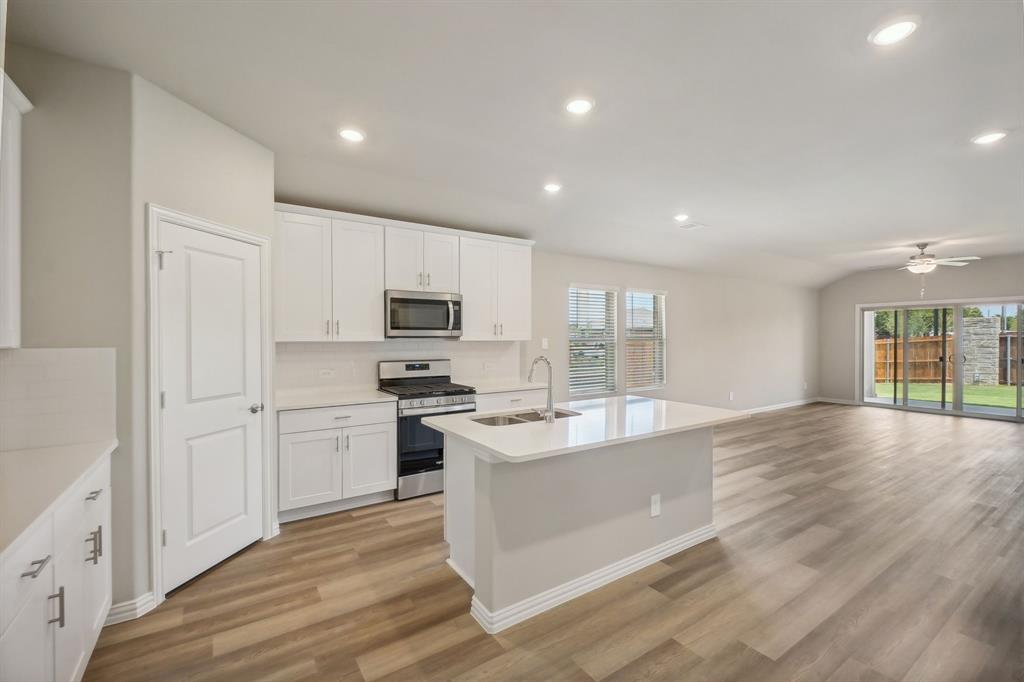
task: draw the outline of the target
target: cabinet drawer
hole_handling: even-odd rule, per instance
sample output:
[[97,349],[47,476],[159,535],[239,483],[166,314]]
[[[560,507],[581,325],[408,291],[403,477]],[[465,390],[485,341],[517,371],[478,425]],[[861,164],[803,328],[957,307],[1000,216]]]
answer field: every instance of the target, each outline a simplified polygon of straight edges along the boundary
[[56,508],[54,514],[54,545],[59,547],[71,542],[84,542],[88,530],[92,530],[103,521],[104,511],[108,506],[110,494],[110,460],[107,458],[81,482],[68,491]]
[[530,407],[543,407],[546,403],[546,389],[534,389],[532,390],[485,394],[477,394],[476,399],[477,412],[497,411]]
[[[9,624],[42,581],[50,583],[45,586],[47,593],[52,587],[52,565],[54,549],[52,517],[47,513],[34,524],[11,546],[0,557],[0,633],[4,632]],[[21,575],[30,572],[39,571],[36,578]],[[45,563],[39,564],[32,564],[37,561]]]
[[349,406],[282,411],[279,416],[279,433],[283,434],[299,432],[392,422],[397,420],[397,408],[395,402],[381,402],[383,403],[362,404]]

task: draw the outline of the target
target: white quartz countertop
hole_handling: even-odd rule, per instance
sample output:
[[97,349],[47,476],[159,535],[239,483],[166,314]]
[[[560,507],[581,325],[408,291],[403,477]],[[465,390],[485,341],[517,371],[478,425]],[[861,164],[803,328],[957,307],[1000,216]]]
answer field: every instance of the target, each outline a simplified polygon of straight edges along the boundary
[[587,450],[689,430],[705,428],[749,418],[747,413],[725,409],[638,396],[619,396],[606,398],[557,403],[555,407],[580,412],[580,415],[558,419],[551,425],[542,421],[504,426],[490,426],[477,423],[471,420],[487,414],[505,414],[508,410],[497,413],[469,413],[424,417],[422,423],[442,432],[449,437],[461,438],[475,445],[479,449],[508,462],[522,462]]
[[512,392],[532,390],[546,390],[546,384],[531,382],[521,379],[508,379],[504,380],[455,380],[455,383],[463,384],[473,386],[478,394],[486,394],[506,392]]
[[278,390],[275,394],[275,409],[279,411],[287,410],[339,406],[384,402],[397,402],[396,396],[385,393],[371,387],[358,388],[316,387],[312,388]]
[[102,441],[50,447],[0,451],[0,552],[4,551],[7,547],[103,457],[113,452],[119,443],[116,439]]

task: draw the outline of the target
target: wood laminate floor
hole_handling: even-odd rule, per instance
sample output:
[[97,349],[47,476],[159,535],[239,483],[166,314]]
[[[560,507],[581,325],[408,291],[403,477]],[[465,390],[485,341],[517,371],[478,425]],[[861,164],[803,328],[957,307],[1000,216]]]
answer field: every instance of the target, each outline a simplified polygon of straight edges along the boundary
[[659,680],[1000,681],[1024,681],[1024,426],[1001,422],[819,404],[760,416],[716,431],[715,521],[720,536],[494,636],[485,635],[468,614],[471,591],[445,564],[441,496],[375,506],[286,525],[276,539],[256,545],[184,587],[144,618],[106,628],[86,672],[86,680]]

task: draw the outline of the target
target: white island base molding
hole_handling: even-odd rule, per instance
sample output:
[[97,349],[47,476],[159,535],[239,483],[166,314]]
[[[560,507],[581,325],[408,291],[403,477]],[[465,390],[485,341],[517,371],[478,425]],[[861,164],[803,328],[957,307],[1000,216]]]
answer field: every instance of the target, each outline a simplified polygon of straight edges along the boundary
[[[712,520],[712,428],[706,427],[693,430],[665,433],[527,461],[508,461],[482,448],[474,441],[446,432],[445,534],[450,546],[450,566],[475,590],[470,611],[486,632],[492,634],[716,536]],[[535,425],[491,427],[495,429],[527,429]]]

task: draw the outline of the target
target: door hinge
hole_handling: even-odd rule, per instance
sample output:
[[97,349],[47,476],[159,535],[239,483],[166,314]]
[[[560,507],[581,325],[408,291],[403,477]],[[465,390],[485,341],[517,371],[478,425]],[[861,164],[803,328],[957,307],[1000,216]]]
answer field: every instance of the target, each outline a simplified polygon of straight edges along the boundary
[[160,391],[159,401],[160,407],[161,409],[165,408],[166,402],[166,395],[164,391]]
[[173,253],[173,250],[156,250],[155,252],[158,258],[158,266],[160,270],[164,270],[164,255],[166,254]]
[[165,529],[163,529],[161,534],[161,538],[162,546],[165,547],[167,546],[167,533]]

